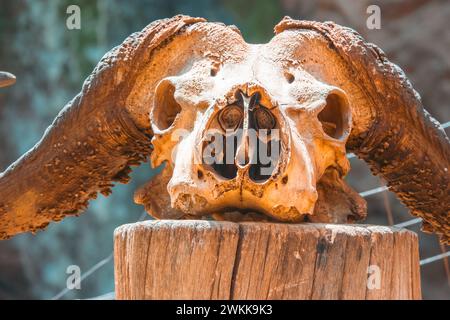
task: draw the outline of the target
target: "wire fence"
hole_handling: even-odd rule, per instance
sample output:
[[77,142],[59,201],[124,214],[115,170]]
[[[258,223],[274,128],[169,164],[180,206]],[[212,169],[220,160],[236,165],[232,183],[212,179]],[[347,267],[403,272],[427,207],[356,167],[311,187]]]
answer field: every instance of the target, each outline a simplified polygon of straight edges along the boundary
[[437,261],[445,258],[449,256],[450,256],[450,251],[448,251],[448,252],[424,259],[420,260],[420,266],[421,266]]
[[[450,250],[441,254],[420,260],[420,266],[426,265],[430,263],[444,259],[450,256]],[[377,194],[389,190],[387,186],[383,186],[375,188],[360,193],[360,196],[366,197]],[[399,228],[404,228],[419,224],[422,222],[422,218],[415,218],[392,226]],[[441,129],[445,129],[450,127],[450,121],[440,124]],[[348,153],[347,156],[348,159],[356,158],[356,155],[352,153]]]
[[[84,280],[111,261],[112,261],[113,255],[113,251],[107,258],[103,259],[97,263],[81,276],[79,280],[79,284],[81,284]],[[72,290],[67,287],[66,288],[62,290],[51,299],[52,300],[58,300],[64,296],[69,292]]]
[[[86,272],[81,276],[79,281],[80,283],[99,270],[113,260],[113,251],[109,256],[101,260],[94,265]],[[445,259],[450,256],[450,250],[437,255],[420,260],[420,267],[440,260]],[[371,189],[359,193],[361,197],[365,198],[389,190],[387,186],[382,186],[375,188]],[[419,224],[422,222],[422,218],[417,218],[393,225],[393,227],[400,228],[404,228]],[[109,300],[115,298],[115,292],[109,292],[100,296],[93,297],[86,300]],[[65,288],[53,297],[52,300],[58,300],[65,296],[72,289]],[[440,125],[442,129],[450,128],[450,121],[449,121]],[[144,210],[137,222],[144,220],[147,214]],[[348,153],[346,158],[356,158],[356,155],[352,153]]]
[[[113,250],[107,257],[103,259],[98,262],[87,271],[80,277],[79,284],[80,284],[87,278],[106,265],[113,260],[114,254]],[[50,299],[53,300],[59,300],[69,292],[72,290],[66,287]],[[148,215],[146,211],[143,211],[137,222],[143,221]]]

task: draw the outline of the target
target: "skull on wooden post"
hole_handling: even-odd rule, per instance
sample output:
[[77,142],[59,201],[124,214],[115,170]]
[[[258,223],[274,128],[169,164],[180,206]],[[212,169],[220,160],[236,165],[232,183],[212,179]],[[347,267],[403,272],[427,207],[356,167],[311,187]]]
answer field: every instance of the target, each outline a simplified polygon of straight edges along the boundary
[[[220,219],[274,219],[282,221],[300,221],[345,222],[359,220],[365,216],[365,202],[356,192],[352,192],[342,179],[349,169],[345,145],[351,130],[351,109],[346,93],[340,88],[324,83],[305,70],[278,64],[280,57],[271,55],[279,42],[266,45],[245,45],[246,53],[241,55],[240,61],[229,63],[192,63],[190,68],[179,74],[162,79],[156,88],[150,115],[154,135],[153,140],[152,166],[156,167],[165,162],[165,170],[138,191],[135,198],[136,202],[143,204],[152,215],[158,218],[177,218],[210,215]],[[328,190],[339,191],[339,197],[327,197]],[[327,182],[327,187],[323,189],[321,179]],[[259,60],[259,56],[267,56],[271,59]]]
[[218,219],[341,222],[353,222],[366,216],[366,202],[342,180],[349,170],[346,149],[366,161],[374,174],[381,176],[412,213],[423,218],[423,230],[437,232],[445,244],[450,242],[450,142],[440,126],[423,108],[420,98],[400,68],[390,62],[379,48],[363,40],[355,31],[330,22],[297,21],[286,17],[275,28],[275,36],[267,44],[247,44],[236,27],[185,16],[178,16],[154,22],[105,55],[85,82],[82,90],[61,112],[36,146],[0,174],[0,238],[7,238],[21,232],[38,230],[69,215],[78,215],[99,192],[108,195],[115,182],[128,183],[131,166],[138,165],[150,156],[153,167],[165,163],[164,171],[136,192],[135,199],[157,218],[190,218],[211,214]]

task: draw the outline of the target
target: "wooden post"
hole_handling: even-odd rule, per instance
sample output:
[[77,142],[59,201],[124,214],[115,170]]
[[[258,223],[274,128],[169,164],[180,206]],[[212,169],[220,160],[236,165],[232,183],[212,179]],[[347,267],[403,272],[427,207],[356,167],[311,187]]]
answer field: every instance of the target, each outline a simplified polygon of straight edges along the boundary
[[388,227],[356,225],[306,224],[292,224],[249,222],[242,223],[194,220],[158,220],[124,225],[116,229],[114,237],[115,259],[115,286],[117,299],[421,299],[417,235],[413,232]]

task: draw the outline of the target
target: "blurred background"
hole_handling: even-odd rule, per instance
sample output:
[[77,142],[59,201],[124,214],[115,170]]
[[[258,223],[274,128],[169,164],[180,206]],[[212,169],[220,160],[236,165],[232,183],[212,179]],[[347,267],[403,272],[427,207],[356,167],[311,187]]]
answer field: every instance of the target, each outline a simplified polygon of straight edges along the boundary
[[[12,87],[0,89],[0,172],[35,144],[60,110],[80,89],[84,80],[107,50],[119,44],[130,34],[141,29],[154,20],[182,13],[238,26],[247,42],[267,42],[273,35],[273,28],[286,14],[293,18],[323,21],[330,20],[354,28],[369,41],[378,45],[386,52],[389,58],[403,69],[421,96],[426,107],[441,124],[450,121],[450,1],[406,0],[367,1],[338,0],[279,0],[233,0],[223,1],[199,0],[190,2],[178,0],[59,0],[0,0],[0,70],[15,73],[18,82]],[[44,233],[20,235],[8,241],[0,241],[0,299],[49,299],[56,296],[63,299],[88,298],[114,291],[113,264],[109,257],[113,249],[112,235],[117,226],[139,220],[144,209],[133,203],[133,191],[155,173],[147,163],[134,170],[132,182],[128,185],[117,185],[109,198],[100,197],[92,202],[87,212],[77,218],[68,218],[60,223],[52,223]],[[397,224],[413,218],[391,192],[380,192],[366,197],[369,210],[367,223],[385,225]],[[442,259],[421,266],[423,298],[428,299],[450,299],[450,273],[447,259]],[[360,192],[379,187],[384,183],[371,175],[366,165],[358,159],[352,158],[352,170],[347,179],[353,187]],[[419,232],[420,223],[408,228],[419,233],[421,260],[449,250],[440,245],[436,236]],[[62,291],[66,286],[66,270],[69,265],[78,265],[86,277],[81,284],[81,290]],[[67,7],[74,4],[81,8],[81,30],[70,30],[66,27]],[[368,17],[367,6],[375,4],[381,8],[381,29],[368,30],[366,23]],[[85,273],[99,262],[92,275]]]

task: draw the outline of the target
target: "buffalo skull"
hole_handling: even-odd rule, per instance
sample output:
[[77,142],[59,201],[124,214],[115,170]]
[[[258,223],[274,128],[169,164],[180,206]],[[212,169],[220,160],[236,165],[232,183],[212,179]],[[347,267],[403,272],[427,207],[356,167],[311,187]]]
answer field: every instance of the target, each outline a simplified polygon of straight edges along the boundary
[[283,19],[275,28],[275,37],[267,44],[247,44],[236,27],[183,16],[154,22],[105,55],[85,83],[81,92],[60,113],[39,143],[0,175],[0,238],[7,238],[18,233],[42,229],[51,221],[58,221],[66,216],[79,214],[99,192],[108,195],[115,181],[127,183],[130,166],[138,165],[149,157],[153,166],[165,165],[163,171],[136,192],[135,199],[157,218],[190,218],[210,215],[217,219],[303,221],[344,223],[362,219],[366,214],[366,202],[342,180],[350,168],[345,151],[353,152],[368,163],[374,174],[380,175],[414,215],[424,218],[424,230],[439,233],[444,243],[450,240],[449,214],[450,210],[450,142],[440,126],[423,108],[420,99],[399,67],[388,61],[383,52],[372,44],[366,42],[354,31],[329,22],[324,23]]

